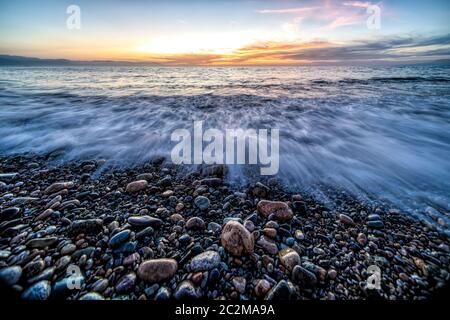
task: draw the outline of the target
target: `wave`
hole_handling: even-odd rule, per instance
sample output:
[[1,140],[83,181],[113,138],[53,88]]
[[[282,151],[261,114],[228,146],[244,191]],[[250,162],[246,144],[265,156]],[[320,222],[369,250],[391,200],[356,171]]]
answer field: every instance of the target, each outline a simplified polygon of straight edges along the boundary
[[[409,76],[367,77],[364,89],[356,79],[359,74],[352,69],[337,77],[333,73],[326,78],[321,74],[302,78],[296,75],[281,83],[285,74],[273,75],[273,69],[267,78],[276,83],[264,83],[260,74],[242,84],[244,75],[231,74],[237,80],[223,79],[223,75],[210,71],[209,78],[193,83],[175,83],[177,90],[169,93],[166,87],[166,78],[160,81],[159,90],[145,90],[132,80],[128,85],[131,89],[118,89],[115,81],[107,83],[108,89],[97,85],[91,80],[107,76],[93,71],[93,75],[64,74],[66,78],[77,79],[76,84],[58,81],[57,85],[49,87],[36,80],[27,84],[26,79],[19,84],[0,84],[0,155],[32,152],[43,154],[64,150],[59,159],[66,161],[90,158],[105,158],[113,165],[130,166],[148,161],[157,155],[169,156],[172,146],[170,135],[176,128],[192,129],[193,121],[203,120],[205,129],[212,128],[223,130],[230,128],[280,129],[280,170],[278,176],[289,188],[310,192],[323,199],[332,201],[334,189],[342,189],[365,201],[386,201],[396,207],[416,215],[438,226],[436,219],[440,217],[448,226],[450,206],[450,165],[448,158],[450,147],[450,92],[446,75]],[[232,172],[237,175],[245,175],[245,170],[237,165]],[[386,81],[399,84],[395,87],[383,85]],[[266,85],[262,91],[254,90],[256,85]],[[211,85],[227,89],[210,91]],[[61,75],[51,73],[44,79]],[[239,91],[228,90],[234,86]],[[352,78],[347,73],[356,73]]]

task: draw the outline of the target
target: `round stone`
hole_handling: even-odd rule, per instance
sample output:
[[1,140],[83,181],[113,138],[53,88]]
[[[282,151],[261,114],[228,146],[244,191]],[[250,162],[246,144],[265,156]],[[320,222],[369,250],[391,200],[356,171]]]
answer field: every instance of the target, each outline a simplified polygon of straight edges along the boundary
[[46,300],[49,298],[51,291],[50,281],[43,280],[36,283],[27,289],[22,293],[22,299],[29,300]]
[[222,231],[221,236],[221,243],[224,248],[233,255],[240,256],[245,253],[253,253],[254,247],[254,241],[253,236],[241,223],[232,220],[227,222]]
[[221,261],[220,254],[215,251],[206,251],[196,256],[191,260],[190,264],[190,268],[191,272],[206,271],[218,267]]
[[176,272],[178,268],[178,264],[177,264],[176,260],[172,259],[163,258],[161,259],[154,259],[145,261],[139,266],[137,274],[140,279],[147,282],[160,282],[168,279],[172,277]]
[[210,204],[210,202],[208,198],[203,196],[199,196],[195,198],[194,202],[197,207],[201,210],[205,210],[209,208]]

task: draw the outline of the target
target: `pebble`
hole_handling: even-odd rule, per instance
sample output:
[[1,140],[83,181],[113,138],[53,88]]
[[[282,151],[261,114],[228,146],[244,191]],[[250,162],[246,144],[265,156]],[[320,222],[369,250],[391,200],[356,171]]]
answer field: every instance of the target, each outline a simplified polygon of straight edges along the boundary
[[384,227],[384,223],[381,221],[377,220],[375,221],[368,221],[367,224],[368,227],[376,229],[380,229]]
[[21,210],[17,207],[8,207],[10,208],[3,209],[0,213],[0,221],[6,221],[14,219],[18,217]]
[[195,198],[194,202],[197,207],[201,210],[205,210],[209,208],[210,204],[210,200],[206,197],[203,196],[199,196]]
[[205,229],[206,227],[206,225],[203,219],[199,217],[191,217],[186,223],[186,228],[190,230],[198,230]]
[[108,244],[110,248],[115,249],[119,247],[126,242],[127,242],[130,237],[131,233],[131,231],[129,230],[124,230],[119,232],[110,238]]
[[273,201],[264,200],[260,200],[257,205],[257,209],[260,214],[264,217],[268,218],[272,216],[279,221],[287,221],[293,218],[293,212],[285,202]]
[[295,299],[295,289],[293,285],[293,284],[288,281],[282,279],[279,283],[268,292],[265,298],[265,300],[273,300],[277,301],[282,300],[291,300]]
[[367,238],[365,234],[363,233],[359,233],[357,237],[357,241],[361,246],[365,246],[367,243]]
[[236,221],[230,221],[225,224],[222,230],[221,237],[221,243],[224,248],[231,254],[236,256],[240,256],[246,253],[253,253],[254,247],[254,239],[252,234],[240,223]]
[[115,289],[117,293],[122,294],[129,292],[133,290],[136,282],[136,273],[132,272],[128,274],[119,279],[115,287]]
[[144,228],[149,226],[154,227],[159,227],[164,223],[161,219],[145,215],[143,216],[133,216],[128,218],[128,223],[134,227]]
[[300,264],[300,257],[296,251],[290,248],[285,248],[278,253],[281,264],[286,267],[287,270],[292,271],[295,266],[299,264]]
[[273,241],[269,239],[264,236],[262,236],[258,239],[257,244],[270,254],[275,255],[278,253],[278,249],[276,243]]
[[265,296],[267,292],[271,289],[271,285],[268,281],[264,279],[259,279],[261,280],[257,280],[254,291],[255,291],[255,295],[259,298],[261,298]]
[[12,286],[19,282],[20,279],[22,275],[22,268],[19,266],[14,266],[10,267],[7,267],[0,270],[0,282],[5,284],[9,286]]
[[38,238],[32,239],[27,242],[26,246],[32,248],[39,248],[41,249],[52,246],[58,242],[58,239],[55,237],[50,237],[46,238]]
[[69,189],[73,187],[75,183],[71,182],[56,182],[58,183],[54,183],[45,189],[44,192],[46,194],[52,194],[60,191],[64,189]]
[[296,230],[295,233],[295,238],[298,240],[304,240],[305,238],[305,237],[302,231],[300,230]]
[[160,282],[168,279],[172,277],[176,272],[178,268],[178,265],[176,261],[177,260],[165,258],[155,259],[144,261],[139,267],[137,273],[138,277],[144,281],[149,282]]
[[213,269],[219,266],[221,259],[220,254],[215,251],[213,251],[209,250],[211,251],[206,251],[197,255],[191,260],[190,264],[190,268],[191,272],[205,271]]
[[184,299],[182,300],[194,299],[199,298],[199,294],[190,280],[183,280],[177,287],[174,293],[174,298],[178,300]]
[[353,225],[354,223],[353,219],[349,216],[345,214],[340,214],[339,217],[340,222],[346,225]]
[[170,289],[169,289],[165,287],[161,287],[157,292],[155,296],[155,300],[157,301],[161,301],[170,299],[171,295]]
[[145,180],[138,180],[128,184],[126,187],[126,192],[129,193],[135,193],[145,189],[148,187],[148,182]]
[[96,292],[90,292],[88,293],[87,293],[82,296],[81,296],[79,300],[105,300],[105,298],[100,294]]
[[311,287],[316,285],[317,283],[317,278],[315,274],[301,266],[297,265],[293,268],[292,273],[292,279],[294,282],[299,284],[303,286]]
[[246,279],[243,277],[234,277],[232,280],[233,285],[238,292],[242,294],[245,292],[246,286]]
[[46,280],[42,280],[34,284],[27,289],[22,293],[22,299],[27,300],[46,300],[50,297],[51,289],[50,282]]
[[93,233],[97,233],[101,231],[103,226],[103,221],[100,219],[87,219],[85,220],[76,220],[72,222],[69,228],[69,232],[73,235],[76,235],[82,233],[92,234]]

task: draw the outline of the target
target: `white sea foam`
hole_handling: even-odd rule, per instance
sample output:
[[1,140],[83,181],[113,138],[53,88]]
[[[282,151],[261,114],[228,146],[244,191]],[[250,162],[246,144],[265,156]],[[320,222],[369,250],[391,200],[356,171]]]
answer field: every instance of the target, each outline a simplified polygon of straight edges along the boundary
[[45,153],[65,148],[64,160],[97,157],[102,157],[123,165],[138,164],[156,155],[169,155],[172,146],[170,135],[175,129],[190,128],[193,121],[204,120],[204,129],[213,128],[276,128],[280,130],[280,164],[279,175],[289,187],[320,193],[322,185],[337,186],[365,199],[381,199],[390,201],[402,209],[424,215],[439,216],[449,223],[450,195],[450,67],[414,67],[364,68],[336,67],[230,68],[81,67],[71,68],[0,68],[0,154],[30,152]]

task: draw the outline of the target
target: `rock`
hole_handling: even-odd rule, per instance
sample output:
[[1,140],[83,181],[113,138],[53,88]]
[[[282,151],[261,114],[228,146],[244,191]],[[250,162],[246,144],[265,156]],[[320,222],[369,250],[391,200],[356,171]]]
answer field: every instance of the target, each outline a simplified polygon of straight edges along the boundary
[[45,264],[43,260],[41,259],[37,259],[39,260],[35,260],[31,261],[24,266],[23,271],[23,272],[26,277],[26,278],[30,278],[36,275],[42,271],[45,267]]
[[139,253],[136,252],[124,258],[123,263],[124,266],[133,266],[134,264],[135,263],[140,261],[140,257]]
[[367,238],[365,234],[363,233],[359,233],[357,237],[357,241],[360,245],[364,247],[367,243]]
[[155,296],[155,300],[157,301],[161,301],[170,299],[171,295],[170,289],[169,289],[165,287],[160,287]]
[[130,237],[131,233],[131,231],[129,230],[124,230],[119,232],[110,238],[108,244],[110,248],[115,249],[119,247],[126,242],[127,242]]
[[78,235],[76,234],[84,233],[89,234],[98,233],[102,231],[103,225],[103,221],[100,219],[87,219],[85,220],[76,220],[72,222],[69,228],[69,233],[73,235]]
[[186,223],[186,228],[190,230],[196,230],[205,229],[206,226],[204,220],[198,217],[191,217]]
[[276,300],[274,301],[283,300],[291,300],[295,299],[295,289],[291,282],[285,280],[281,280],[279,283],[268,292],[265,298],[265,300]]
[[161,259],[154,259],[145,261],[139,266],[137,274],[140,279],[147,282],[160,282],[168,279],[172,277],[176,272],[178,268],[178,264],[177,264],[176,260],[172,259],[163,258]]
[[0,181],[6,182],[8,183],[14,181],[19,176],[18,173],[0,173]]
[[421,271],[424,276],[428,276],[428,270],[427,266],[424,261],[424,260],[421,259],[416,257],[413,257],[414,264],[415,264],[417,268]]
[[285,266],[288,271],[292,271],[295,266],[299,264],[300,264],[300,257],[296,251],[290,248],[285,248],[279,252],[279,258],[282,265]]
[[354,223],[353,219],[347,215],[345,214],[340,214],[339,217],[340,222],[346,225],[353,225]]
[[5,209],[0,212],[0,221],[5,221],[12,220],[19,217],[20,209],[21,208],[15,207],[10,207]]
[[122,277],[117,283],[115,287],[117,293],[122,294],[132,291],[134,288],[136,280],[136,274],[132,272]]
[[136,239],[141,239],[143,238],[152,236],[154,233],[154,229],[151,227],[146,227],[146,228],[142,230],[137,233],[136,234]]
[[136,178],[138,181],[143,180],[147,180],[145,181],[149,182],[152,180],[153,176],[153,174],[151,173],[141,173],[143,174],[139,174]]
[[22,293],[22,299],[27,300],[46,300],[50,297],[51,289],[50,282],[46,280],[44,280],[36,283],[27,289]]
[[64,189],[69,189],[73,187],[75,183],[71,182],[56,182],[58,183],[54,183],[45,189],[44,192],[46,194],[52,194],[60,191]]
[[26,244],[27,247],[32,248],[36,248],[41,249],[52,246],[58,242],[58,238],[54,237],[50,237],[46,238],[37,238],[29,240]]
[[173,190],[167,190],[165,191],[160,195],[165,198],[169,198],[169,197],[173,196],[174,192]]
[[4,284],[8,286],[12,286],[19,282],[20,279],[22,275],[22,268],[19,266],[14,266],[10,267],[7,267],[0,270],[0,283]]
[[332,280],[336,279],[337,275],[337,271],[333,269],[330,269],[327,273],[328,278]]
[[277,230],[274,228],[264,228],[262,231],[262,233],[266,236],[270,237],[271,238],[276,238],[277,234]]
[[296,283],[303,286],[312,287],[316,285],[317,283],[317,279],[315,274],[299,265],[297,265],[293,268],[292,273],[292,280]]
[[262,236],[258,239],[257,244],[258,245],[264,249],[264,250],[270,254],[275,255],[278,253],[278,249],[276,243],[273,241],[269,239],[264,236]]
[[381,221],[381,219],[380,215],[376,214],[369,214],[367,218],[368,221]]
[[37,219],[35,220],[44,220],[51,216],[54,212],[54,210],[50,208],[48,209],[47,209],[35,218]]
[[210,222],[208,225],[207,229],[213,231],[215,233],[220,231],[221,230],[221,226],[217,223],[213,222]]
[[295,233],[295,238],[298,240],[304,240],[305,238],[305,237],[302,231],[300,230],[296,230]]
[[246,253],[253,253],[254,247],[254,239],[252,234],[240,223],[236,221],[229,221],[223,228],[221,235],[221,243],[224,248],[233,255],[240,256]]
[[80,297],[79,300],[105,300],[103,296],[100,294],[96,292],[89,292]]
[[257,207],[258,212],[263,216],[267,218],[272,217],[279,221],[283,222],[292,219],[293,215],[292,211],[285,202],[262,200],[258,202]]
[[64,246],[63,248],[62,246],[60,253],[62,254],[60,255],[65,255],[73,253],[76,249],[76,245],[72,244],[73,243],[69,243],[65,245]]
[[270,188],[263,184],[259,182],[257,182],[253,187],[251,193],[252,191],[252,195],[256,197],[262,198],[266,197],[269,193],[270,192]]
[[264,279],[261,279],[256,282],[256,283],[254,291],[255,291],[255,295],[259,298],[261,298],[265,296],[267,292],[271,289],[271,285],[268,281]]
[[210,202],[208,198],[203,196],[199,196],[195,198],[194,203],[200,210],[205,210],[209,208],[210,204]]
[[133,193],[138,192],[147,188],[148,186],[148,182],[145,180],[138,180],[128,184],[126,187],[126,192],[129,193]]
[[244,222],[244,226],[249,232],[253,232],[255,228],[255,226],[253,222],[254,221],[249,220],[245,220]]
[[232,281],[233,285],[239,293],[243,294],[245,292],[246,286],[246,279],[243,277],[234,277]]
[[135,227],[142,228],[150,226],[153,227],[158,227],[160,226],[164,223],[161,219],[153,217],[146,215],[142,215],[144,216],[133,216],[129,217],[127,221],[131,226]]
[[95,292],[101,293],[107,289],[109,284],[109,281],[106,279],[98,279],[92,286],[92,290]]
[[382,221],[376,220],[378,221],[369,221],[367,222],[367,226],[371,228],[378,229],[384,228],[384,223]]
[[184,280],[179,284],[174,293],[174,298],[178,300],[194,299],[199,298],[199,294],[190,280]]
[[192,259],[190,263],[190,271],[192,272],[205,271],[210,270],[219,266],[221,259],[220,254],[215,251],[213,251],[209,250],[211,251],[206,251],[200,254],[199,254]]

